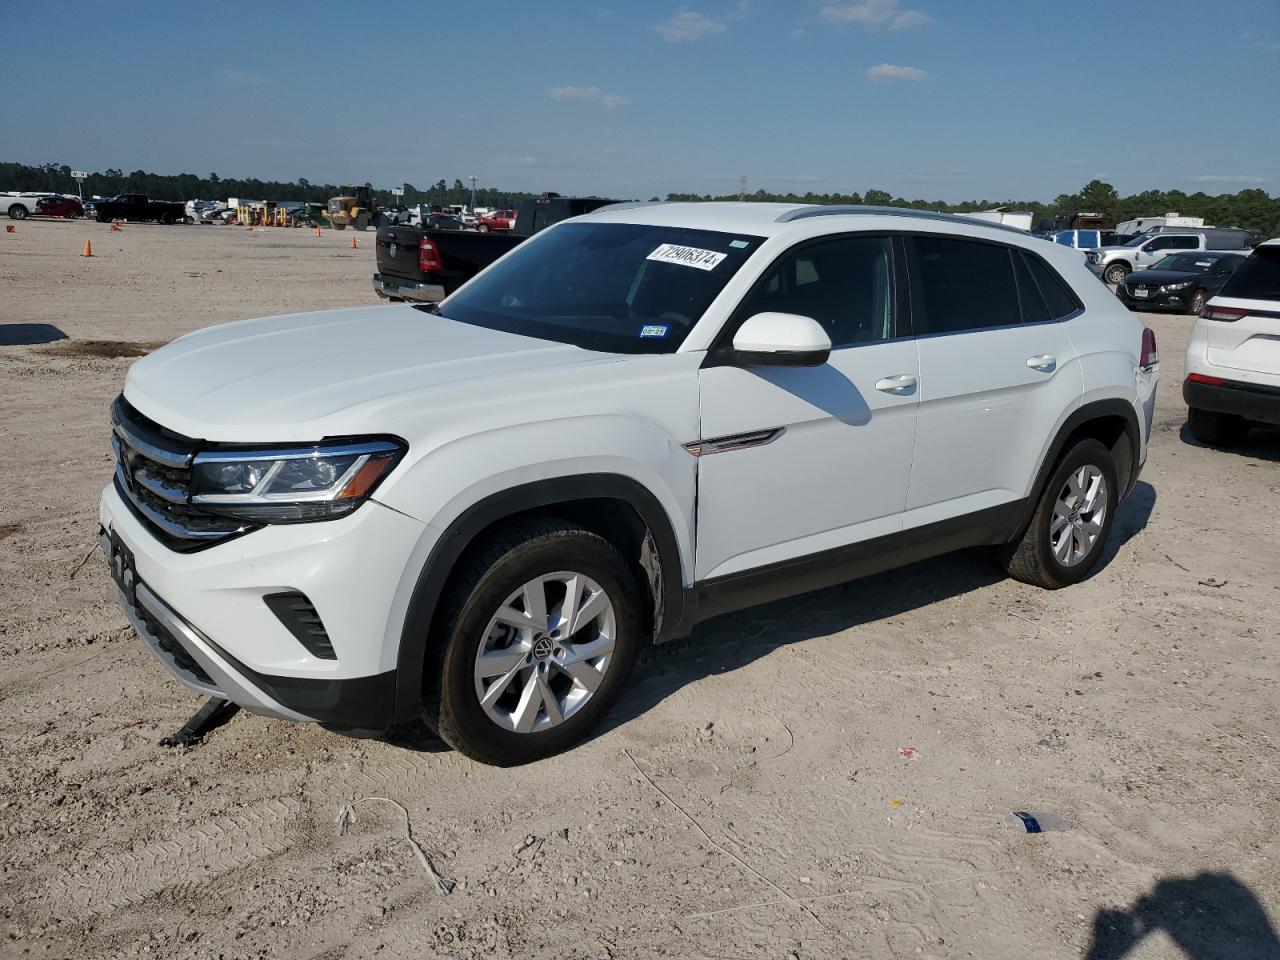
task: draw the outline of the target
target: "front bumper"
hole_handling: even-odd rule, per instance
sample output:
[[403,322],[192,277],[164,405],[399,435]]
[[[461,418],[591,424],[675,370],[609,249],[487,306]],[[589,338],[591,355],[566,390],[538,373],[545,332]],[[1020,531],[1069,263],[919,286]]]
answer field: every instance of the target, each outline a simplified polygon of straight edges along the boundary
[[1191,297],[1195,292],[1194,287],[1175,292],[1158,293],[1153,291],[1148,297],[1137,297],[1132,295],[1123,282],[1116,289],[1116,295],[1124,304],[1132,309],[1141,310],[1173,310],[1184,311],[1188,309]]
[[[100,512],[105,552],[110,560],[112,536],[130,553],[136,573],[130,593],[119,590],[120,604],[141,638],[173,676],[195,693],[227,699],[257,714],[318,723],[337,729],[377,735],[391,724],[395,709],[395,672],[402,624],[393,612],[403,606],[398,595],[403,574],[429,527],[373,501],[341,520],[268,527],[193,554],[175,553],[156,540],[126,505],[113,485],[104,490]],[[263,599],[283,591],[296,591],[310,598],[332,645],[332,657],[322,656],[305,646]]]
[[400,278],[376,274],[371,278],[375,293],[384,298],[395,298],[426,303],[437,303],[443,301],[446,295],[445,286],[438,284],[431,284],[407,280]]
[[1183,397],[1189,407],[1217,413],[1236,415],[1255,422],[1280,425],[1280,387],[1229,381],[1219,384],[1209,384],[1186,380],[1183,384]]

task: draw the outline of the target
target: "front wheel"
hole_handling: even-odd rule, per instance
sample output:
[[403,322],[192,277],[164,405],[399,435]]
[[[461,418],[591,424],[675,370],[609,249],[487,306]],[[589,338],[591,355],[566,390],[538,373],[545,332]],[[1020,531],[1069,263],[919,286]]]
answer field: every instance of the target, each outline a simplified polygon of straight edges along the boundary
[[452,746],[476,760],[503,766],[525,763],[565,750],[583,739],[616,699],[633,664],[641,631],[639,587],[623,557],[608,541],[568,521],[546,518],[515,526],[474,554],[456,576],[444,604],[445,617],[437,640],[443,649],[438,680],[429,676],[424,687],[424,719]]
[[1113,521],[1120,494],[1114,461],[1108,448],[1096,439],[1085,439],[1078,442],[1062,457],[1046,485],[1030,523],[1020,539],[1004,548],[1001,558],[1007,573],[1016,580],[1049,589],[1056,589],[1078,582],[1088,575],[1101,555]]
[[96,218],[97,222],[102,223],[106,223],[110,222],[110,218],[107,214],[103,212],[96,213]]
[[490,227],[486,224],[481,224],[476,227],[478,232],[482,233],[486,233],[490,232]]
[[1187,423],[1189,432],[1199,443],[1212,447],[1227,447],[1239,445],[1245,440],[1251,428],[1249,423],[1243,417],[1195,408],[1189,408]]
[[21,221],[26,219],[28,215],[27,209],[23,206],[19,204],[13,204],[8,211],[9,219]]
[[1117,285],[1121,283],[1130,272],[1129,268],[1123,263],[1116,263],[1108,266],[1104,272],[1104,278],[1107,283]]
[[358,231],[364,231],[367,229],[369,222],[369,215],[364,212],[360,212],[355,219],[353,226]]

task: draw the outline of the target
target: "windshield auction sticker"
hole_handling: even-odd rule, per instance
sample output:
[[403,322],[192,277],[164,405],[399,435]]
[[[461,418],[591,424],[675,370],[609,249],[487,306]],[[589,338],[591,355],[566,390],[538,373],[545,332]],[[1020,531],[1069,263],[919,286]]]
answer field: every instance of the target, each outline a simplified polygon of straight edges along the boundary
[[686,246],[671,244],[663,244],[650,253],[646,259],[650,260],[687,266],[706,271],[713,270],[728,254]]

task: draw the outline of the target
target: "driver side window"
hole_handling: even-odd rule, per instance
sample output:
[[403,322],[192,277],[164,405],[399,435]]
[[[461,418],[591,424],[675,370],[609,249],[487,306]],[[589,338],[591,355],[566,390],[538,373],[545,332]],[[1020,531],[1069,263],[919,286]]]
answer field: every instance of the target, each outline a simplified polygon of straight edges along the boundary
[[888,237],[863,235],[836,238],[804,246],[786,255],[771,268],[763,282],[744,303],[741,314],[744,318],[765,312],[792,313],[812,318],[824,328],[835,348],[891,339],[894,335],[892,243]]

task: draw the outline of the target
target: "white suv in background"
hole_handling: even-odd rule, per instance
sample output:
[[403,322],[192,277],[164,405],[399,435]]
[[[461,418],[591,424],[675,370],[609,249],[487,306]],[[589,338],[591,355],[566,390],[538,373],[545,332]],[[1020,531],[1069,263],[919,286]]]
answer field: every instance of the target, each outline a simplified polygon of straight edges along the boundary
[[1183,396],[1188,405],[1188,428],[1195,439],[1209,445],[1231,445],[1243,442],[1254,424],[1280,425],[1280,238],[1260,244],[1202,310],[1187,347]]
[[535,759],[578,742],[616,699],[640,644],[683,636],[705,618],[970,546],[992,545],[1013,577],[1051,589],[1078,582],[1097,564],[1121,500],[1133,487],[1146,456],[1158,369],[1154,337],[1069,251],[1010,228],[906,209],[710,203],[615,205],[557,225],[522,243],[439,305],[391,305],[262,319],[199,330],[135,363],[113,411],[118,468],[102,499],[103,543],[132,623],[160,660],[188,687],[264,714],[372,733],[420,716],[468,756],[503,765]]

